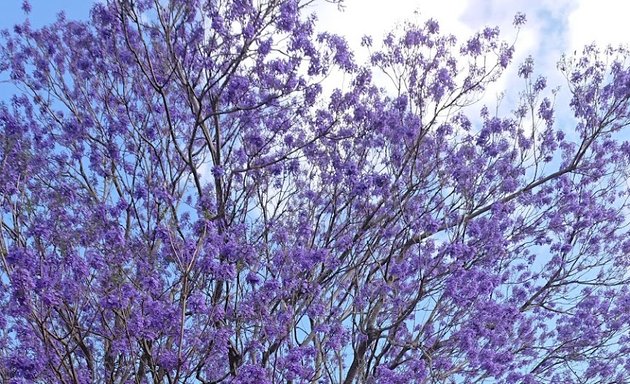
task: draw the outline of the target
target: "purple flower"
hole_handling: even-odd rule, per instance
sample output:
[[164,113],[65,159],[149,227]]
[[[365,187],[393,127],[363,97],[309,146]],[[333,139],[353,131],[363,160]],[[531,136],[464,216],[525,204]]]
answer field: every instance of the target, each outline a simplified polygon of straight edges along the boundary
[[513,24],[514,26],[519,27],[525,24],[527,20],[526,21],[526,16],[524,13],[520,12],[517,12],[514,17]]
[[[628,50],[590,46],[575,58],[565,57],[559,67],[569,84],[566,97],[547,87],[546,76],[533,77],[535,61],[530,56],[513,72],[508,70],[516,45],[501,40],[498,28],[483,27],[460,47],[452,35],[441,35],[437,21],[409,22],[386,35],[381,46],[364,37],[370,58],[360,63],[345,38],[319,29],[308,0],[168,2],[137,0],[98,3],[85,21],[68,21],[62,16],[49,26],[35,28],[27,22],[1,34],[0,67],[12,84],[0,110],[0,375],[7,382],[108,382],[182,381],[247,383],[312,382],[410,383],[418,381],[519,383],[624,380],[628,375],[630,291],[627,181],[630,149],[623,132],[630,124]],[[504,73],[527,80],[498,106],[477,103]],[[518,13],[513,24],[522,26],[526,17]]]

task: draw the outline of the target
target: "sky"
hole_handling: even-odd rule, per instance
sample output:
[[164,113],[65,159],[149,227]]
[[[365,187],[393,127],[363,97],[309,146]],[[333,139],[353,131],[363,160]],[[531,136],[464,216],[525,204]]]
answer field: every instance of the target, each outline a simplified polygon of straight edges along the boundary
[[[344,35],[355,49],[358,59],[366,59],[366,52],[358,46],[362,36],[368,34],[377,41],[396,24],[412,18],[421,22],[431,17],[439,21],[442,32],[457,35],[460,41],[486,26],[499,26],[505,39],[511,42],[516,38],[516,31],[511,25],[515,12],[525,12],[528,22],[519,33],[516,45],[515,64],[522,62],[530,54],[536,62],[536,72],[545,74],[551,87],[565,85],[555,65],[563,53],[580,52],[585,44],[595,42],[601,45],[626,43],[626,39],[630,40],[630,24],[627,20],[630,10],[630,1],[616,0],[400,0],[344,0],[344,9],[340,12],[336,6],[323,1],[313,9],[318,15],[320,29]],[[31,0],[32,10],[30,18],[33,25],[38,26],[51,22],[59,10],[63,9],[69,18],[87,18],[92,0]],[[24,17],[21,8],[22,0],[0,0],[3,6],[0,15],[0,29],[10,28]],[[506,89],[521,89],[523,84],[514,74],[518,65],[514,65],[505,74],[495,87],[487,92],[483,102],[492,103],[500,92]]]
[[[421,19],[434,18],[440,22],[443,31],[464,36],[487,25],[498,25],[506,32],[511,32],[512,16],[519,11],[528,14],[528,23],[519,37],[519,50],[529,51],[533,56],[551,60],[563,51],[570,52],[581,49],[584,44],[595,41],[599,43],[624,43],[630,34],[630,24],[627,17],[630,12],[630,2],[621,0],[424,0],[344,0],[344,12],[339,12],[336,6],[324,3],[318,7],[319,21],[323,28],[345,35],[352,42],[357,44],[363,34],[371,34],[375,37],[383,34],[398,22],[404,20],[418,10]],[[30,18],[36,26],[53,20],[55,14],[63,8],[69,18],[86,17],[92,0],[31,0],[33,11]],[[21,0],[1,0],[3,6],[0,15],[0,28],[10,27],[22,17]]]
[[[68,19],[84,19],[88,17],[90,8],[95,1],[91,0],[29,0],[32,7],[32,11],[30,16],[30,20],[33,26],[38,27],[50,23],[54,21],[59,11],[63,10]],[[21,8],[23,0],[0,0],[1,7],[0,16],[0,29],[10,28],[24,19],[24,14]]]
[[347,36],[352,40],[357,40],[368,28],[374,35],[382,34],[397,22],[409,17],[417,10],[422,18],[434,18],[440,22],[443,30],[456,35],[466,35],[487,25],[491,26],[498,25],[506,32],[510,32],[512,19],[516,12],[525,12],[528,17],[528,22],[519,40],[520,47],[542,54],[558,55],[562,51],[572,51],[594,41],[603,44],[611,43],[616,44],[625,43],[630,31],[630,25],[627,21],[627,16],[630,12],[630,2],[615,0],[446,0],[439,1],[428,0],[345,0],[345,12],[337,12],[334,5],[328,5],[320,15],[320,21],[326,23],[328,28]]
[[[345,0],[344,12],[339,12],[336,6],[329,4],[318,7],[317,11],[321,29],[344,35],[358,52],[358,58],[363,58],[359,43],[363,35],[370,34],[376,41],[393,27],[407,19],[423,21],[431,17],[439,22],[441,32],[456,35],[460,42],[486,26],[499,26],[503,37],[509,42],[517,41],[514,63],[494,87],[489,89],[481,103],[496,104],[497,95],[505,90],[521,90],[524,82],[515,75],[519,64],[530,54],[534,59],[536,72],[546,75],[551,89],[560,85],[561,91],[558,97],[558,104],[567,105],[569,96],[561,90],[567,84],[555,66],[563,53],[580,53],[585,45],[595,42],[601,46],[627,44],[630,40],[630,24],[626,16],[630,14],[630,1],[610,0],[393,0]],[[517,11],[525,13],[528,21],[518,34],[511,24]],[[512,108],[507,97],[507,108]]]
[[[411,0],[345,0],[344,10],[340,12],[336,6],[323,1],[317,6],[320,28],[344,35],[357,48],[362,35],[370,34],[377,39],[399,22],[409,18],[417,11],[420,19],[434,18],[441,24],[441,30],[463,38],[486,26],[499,26],[507,38],[514,37],[514,29],[510,26],[515,12],[525,12],[529,21],[519,34],[517,45],[517,61],[529,55],[533,55],[541,69],[555,70],[555,64],[563,52],[579,52],[584,45],[594,41],[603,45],[625,43],[630,37],[630,24],[627,20],[630,10],[630,2],[618,0]],[[69,18],[82,18],[87,17],[91,0],[31,0],[32,7],[31,22],[37,26],[52,21],[59,10],[63,9]],[[0,15],[0,28],[11,28],[14,23],[22,19],[21,0],[0,0],[3,5]]]

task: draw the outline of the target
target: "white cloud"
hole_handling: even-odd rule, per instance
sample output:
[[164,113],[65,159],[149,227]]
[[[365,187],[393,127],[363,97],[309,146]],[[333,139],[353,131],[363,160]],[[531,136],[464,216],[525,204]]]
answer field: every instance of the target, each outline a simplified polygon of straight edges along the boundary
[[418,21],[422,22],[430,18],[436,19],[440,24],[440,28],[443,33],[453,34],[459,37],[470,35],[474,29],[462,22],[462,14],[473,0],[449,0],[446,6],[441,2],[430,0],[345,0],[343,11],[338,11],[335,5],[326,4],[318,7],[316,11],[318,15],[318,25],[320,29],[345,36],[350,45],[354,49],[356,57],[360,61],[367,60],[367,50],[360,47],[361,38],[365,35],[372,36],[376,45],[380,44],[384,35],[406,21]]
[[[516,76],[518,65],[529,55],[533,56],[536,63],[536,73],[547,75],[550,87],[560,86],[566,88],[565,80],[555,66],[563,53],[573,54],[574,50],[579,54],[583,46],[594,41],[601,45],[625,43],[630,35],[630,24],[625,20],[630,12],[630,2],[615,0],[452,0],[435,1],[429,0],[345,0],[345,11],[339,12],[334,5],[322,5],[317,8],[319,30],[325,30],[346,36],[359,62],[367,60],[367,52],[359,46],[361,37],[366,34],[372,35],[377,43],[384,34],[405,20],[414,19],[422,21],[432,17],[440,23],[442,32],[456,35],[460,41],[486,26],[499,26],[504,40],[514,41],[516,32],[511,23],[516,12],[526,12],[528,21],[518,35],[514,64],[493,88],[488,90],[482,103],[495,104],[497,95],[507,89],[508,93],[501,106],[501,112],[506,113],[513,108],[518,92],[523,86],[523,81]],[[568,96],[561,93],[559,103],[565,105]],[[420,14],[414,16],[414,10]]]
[[343,12],[338,11],[334,5],[326,4],[320,6],[316,9],[319,20],[318,24],[320,29],[344,35],[353,48],[358,48],[361,38],[365,35],[371,35],[377,43],[382,37],[396,26],[407,20],[425,20],[429,18],[433,18],[439,21],[442,31],[458,35],[465,35],[470,34],[471,29],[461,21],[462,12],[467,8],[471,0],[450,0],[448,6],[431,0],[345,0]]
[[582,0],[568,17],[568,27],[569,43],[567,49],[570,52],[576,51],[580,53],[584,45],[590,44],[594,42],[603,46],[610,44],[616,45],[623,44],[628,44],[630,33],[630,25],[628,22],[628,16],[630,13],[630,2],[614,0]]
[[[497,0],[450,0],[438,2],[431,0],[345,0],[343,12],[338,11],[334,5],[324,5],[317,8],[319,30],[325,30],[345,36],[356,54],[357,60],[362,61],[367,58],[366,51],[359,46],[361,37],[369,33],[378,44],[383,35],[405,20],[414,20],[423,21],[432,17],[439,22],[442,33],[455,34],[460,42],[486,26],[499,26],[505,39],[514,42],[516,30],[511,25],[515,13],[519,11],[537,11],[537,8],[522,0],[508,2]],[[520,62],[539,47],[540,34],[543,29],[537,17],[530,16],[534,21],[529,23],[519,34],[515,61]],[[486,101],[491,104],[495,103],[496,96],[501,90],[509,86],[509,79],[514,76],[505,76],[488,93]],[[550,0],[544,0],[541,4],[549,3],[548,8],[558,8],[557,3]],[[561,53],[557,53],[552,61],[554,66]]]

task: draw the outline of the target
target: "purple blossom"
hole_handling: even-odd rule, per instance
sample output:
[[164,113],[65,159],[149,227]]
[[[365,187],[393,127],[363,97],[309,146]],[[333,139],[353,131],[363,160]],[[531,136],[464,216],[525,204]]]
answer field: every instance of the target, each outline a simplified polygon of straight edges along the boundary
[[22,3],[22,10],[27,14],[31,12],[31,8],[32,9],[30,4],[29,1],[25,0]]
[[439,25],[437,21],[433,19],[429,19],[425,24],[425,27],[428,33],[431,34],[435,34],[439,33]]
[[[306,0],[202,2],[139,1],[98,3],[85,21],[58,20],[40,29],[24,23],[2,34],[0,69],[13,84],[13,96],[0,106],[0,382],[228,382],[237,383],[322,382],[410,383],[415,381],[533,383],[623,381],[629,374],[630,297],[627,178],[630,150],[623,133],[630,124],[628,50],[589,46],[578,58],[565,57],[559,66],[568,83],[566,98],[547,88],[546,76],[535,77],[532,57],[516,69],[524,84],[507,107],[475,104],[509,66],[516,46],[501,40],[498,28],[482,28],[458,48],[455,37],[441,33],[437,20],[405,24],[385,36],[380,45],[364,37],[371,59],[360,63],[343,37],[319,31]],[[341,70],[346,79],[332,90],[324,79]],[[567,99],[574,119],[555,115]],[[518,13],[513,24],[522,26],[526,17]]]
[[513,24],[514,26],[519,27],[525,24],[527,20],[525,14],[521,12],[517,12],[514,17]]
[[547,83],[545,78],[541,76],[539,76],[536,80],[533,86],[533,90],[537,93],[540,92],[546,88]]
[[518,73],[519,77],[521,77],[527,79],[530,77],[533,71],[534,62],[532,57],[530,56],[525,59],[525,60],[519,67]]

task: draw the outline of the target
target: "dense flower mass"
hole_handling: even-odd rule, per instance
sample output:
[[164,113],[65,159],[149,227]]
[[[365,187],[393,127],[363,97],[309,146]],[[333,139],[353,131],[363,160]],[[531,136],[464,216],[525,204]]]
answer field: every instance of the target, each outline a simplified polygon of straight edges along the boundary
[[[514,46],[501,40],[498,28],[485,28],[462,42],[440,30],[437,20],[406,24],[382,38],[365,36],[362,46],[371,53],[369,62],[357,62],[347,42],[338,35],[317,32],[310,0],[177,0],[111,0],[94,4],[88,21],[69,21],[61,14],[53,24],[36,30],[26,21],[0,36],[0,72],[13,83],[14,97],[0,105],[0,381],[10,383],[624,383],[630,378],[630,262],[629,211],[630,143],[624,140],[630,119],[630,51],[588,46],[580,56],[563,58],[558,66],[567,79],[573,119],[556,119],[555,93],[537,73],[532,58],[517,66],[524,87],[512,114],[499,115],[492,106],[471,108],[511,63]],[[350,81],[337,89],[324,79],[340,72]],[[517,14],[513,25],[522,26],[526,16]]]

